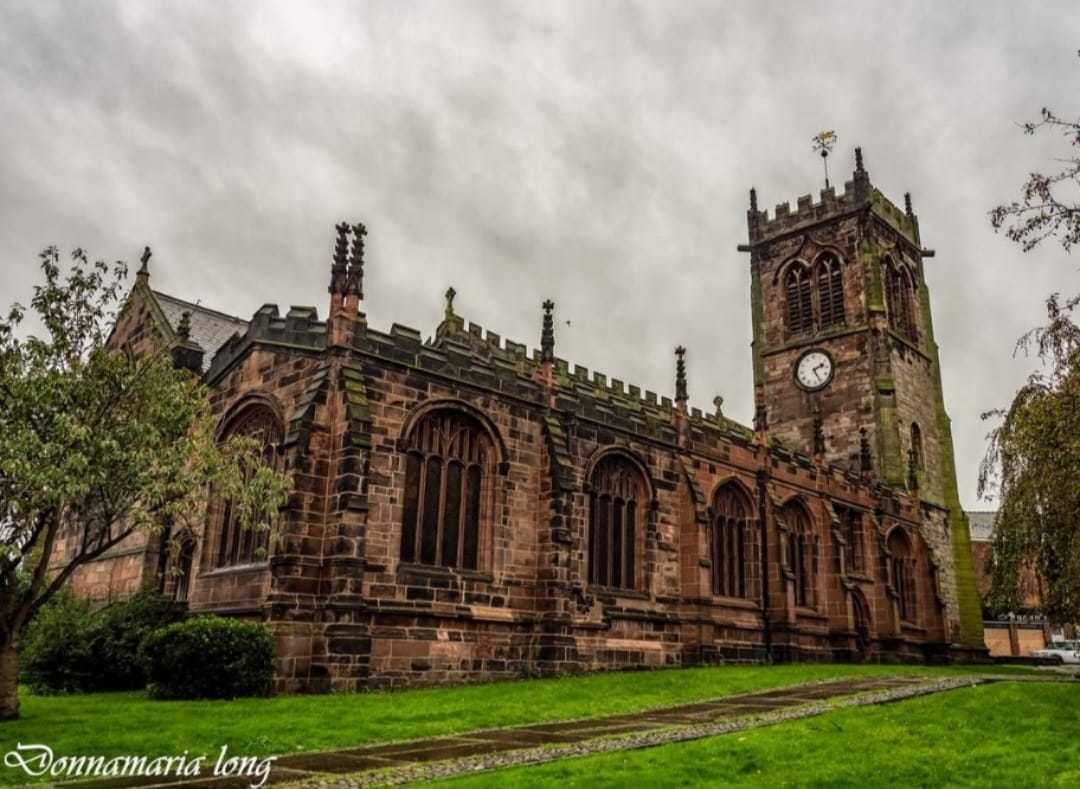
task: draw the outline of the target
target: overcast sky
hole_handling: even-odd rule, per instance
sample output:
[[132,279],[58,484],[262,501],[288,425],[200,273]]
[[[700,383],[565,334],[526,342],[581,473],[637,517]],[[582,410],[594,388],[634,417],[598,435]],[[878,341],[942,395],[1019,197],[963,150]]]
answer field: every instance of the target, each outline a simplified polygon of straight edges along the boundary
[[431,333],[440,318],[443,292],[453,284],[460,314],[511,339],[538,345],[542,299],[556,300],[558,355],[663,395],[673,393],[673,346],[687,345],[691,404],[705,409],[722,393],[727,414],[748,423],[752,415],[748,257],[735,250],[744,239],[748,188],[755,185],[763,208],[821,189],[822,172],[809,140],[820,128],[835,128],[841,140],[832,161],[835,182],[851,176],[853,145],[861,145],[872,181],[897,203],[911,190],[926,244],[938,253],[926,263],[964,503],[971,508],[986,429],[979,412],[1007,402],[1033,363],[1010,356],[1015,338],[1041,318],[1043,298],[1052,290],[1080,291],[1079,261],[1052,245],[1027,255],[990,229],[986,211],[1018,193],[1026,173],[1065,151],[1060,139],[1028,139],[1016,127],[1045,105],[1080,113],[1080,17],[1074,2],[1048,3],[848,3],[368,2],[1,2],[0,13],[0,307],[29,296],[40,248],[84,246],[94,256],[135,262],[144,244],[153,246],[152,283],[157,289],[246,317],[264,302],[317,305],[324,315],[333,224],[342,219],[367,222],[366,312],[377,329],[398,322]]

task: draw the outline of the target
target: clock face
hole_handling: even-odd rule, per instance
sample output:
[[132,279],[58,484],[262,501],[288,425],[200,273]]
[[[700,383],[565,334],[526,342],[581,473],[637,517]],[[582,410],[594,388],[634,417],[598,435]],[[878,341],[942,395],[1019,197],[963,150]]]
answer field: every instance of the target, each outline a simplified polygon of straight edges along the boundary
[[831,381],[833,374],[833,365],[831,357],[823,351],[817,350],[812,350],[805,353],[798,361],[795,368],[795,378],[797,383],[805,389],[813,391],[823,388]]

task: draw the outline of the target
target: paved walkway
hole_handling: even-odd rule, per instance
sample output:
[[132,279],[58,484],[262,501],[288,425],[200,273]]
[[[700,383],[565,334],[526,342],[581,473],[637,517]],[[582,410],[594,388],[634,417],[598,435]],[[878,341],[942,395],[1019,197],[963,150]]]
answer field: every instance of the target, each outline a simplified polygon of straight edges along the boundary
[[[424,774],[424,766],[448,760],[464,760],[459,768],[434,769],[432,776],[484,769],[486,756],[498,762],[533,762],[548,759],[535,757],[538,747],[553,757],[571,755],[565,748],[583,745],[583,750],[594,750],[600,743],[622,747],[641,747],[653,732],[667,740],[686,739],[715,733],[728,722],[733,723],[763,715],[778,719],[789,717],[786,712],[801,707],[860,694],[895,692],[904,696],[947,689],[931,677],[909,676],[838,680],[723,697],[719,699],[633,713],[571,721],[544,723],[477,731],[444,737],[285,756],[276,760],[268,784],[300,782],[332,785],[347,778],[349,785],[405,782]],[[127,778],[63,784],[88,789],[119,789],[123,787],[204,787],[216,789],[246,789],[253,782],[247,778],[203,778],[182,783],[144,778]],[[989,681],[972,675],[963,684]]]
[[352,773],[390,767],[401,767],[436,761],[549,745],[576,743],[595,738],[642,732],[666,727],[695,725],[727,718],[744,717],[855,693],[909,686],[926,680],[922,678],[884,678],[860,681],[840,681],[772,690],[768,692],[725,697],[721,699],[635,713],[565,722],[546,723],[471,732],[450,737],[286,757],[276,762],[282,770],[327,773]]

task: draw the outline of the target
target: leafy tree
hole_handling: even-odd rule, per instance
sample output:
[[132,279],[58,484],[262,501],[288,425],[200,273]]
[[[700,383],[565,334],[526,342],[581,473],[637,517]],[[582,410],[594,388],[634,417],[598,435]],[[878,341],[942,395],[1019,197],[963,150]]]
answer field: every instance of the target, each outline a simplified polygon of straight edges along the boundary
[[991,223],[996,231],[1005,228],[1007,237],[1021,245],[1024,251],[1029,251],[1046,239],[1055,238],[1067,252],[1080,241],[1080,120],[1070,120],[1063,118],[1047,108],[1042,108],[1040,121],[1022,124],[1025,134],[1032,135],[1045,131],[1062,133],[1071,149],[1066,156],[1056,160],[1061,167],[1060,171],[1049,175],[1033,171],[1023,187],[1021,199],[995,207],[990,213]]
[[163,348],[135,358],[108,345],[128,271],[123,263],[90,262],[83,250],[74,250],[71,266],[62,267],[57,249],[51,246],[40,254],[43,283],[35,287],[30,306],[44,330],[26,337],[20,328],[26,311],[16,303],[0,322],[0,719],[18,717],[18,651],[21,637],[35,612],[62,588],[78,567],[100,556],[135,533],[197,525],[209,487],[232,501],[246,529],[273,529],[274,517],[287,498],[288,480],[265,464],[251,439],[237,438],[217,444],[207,390],[188,372],[175,368]]
[[990,433],[988,450],[979,470],[979,493],[998,492],[1001,502],[994,533],[991,608],[1018,611],[1026,594],[1034,592],[1038,583],[1043,613],[1054,623],[1080,622],[1080,328],[1073,319],[1080,297],[1062,303],[1057,293],[1047,300],[1048,323],[1021,338],[1019,348],[1033,350],[1042,361],[1044,369],[1031,375],[1008,408],[989,412],[983,416],[1001,421]]
[[[1038,592],[1043,613],[1054,623],[1080,622],[1080,329],[1073,317],[1080,303],[1080,297],[1065,299],[1055,293],[1046,301],[1047,323],[1021,337],[1016,350],[1037,355],[1043,368],[1029,377],[1008,408],[987,412],[982,418],[1000,420],[989,436],[989,445],[979,472],[979,496],[997,493],[1001,502],[995,526],[990,606],[995,610],[1021,610],[1026,594]],[[1057,240],[1068,253],[1080,240],[1080,121],[1068,121],[1045,107],[1038,122],[1023,124],[1028,135],[1050,130],[1063,133],[1071,149],[1069,155],[1059,160],[1063,168],[1056,174],[1031,173],[1019,200],[996,207],[989,213],[992,225],[1028,251],[1047,240]]]

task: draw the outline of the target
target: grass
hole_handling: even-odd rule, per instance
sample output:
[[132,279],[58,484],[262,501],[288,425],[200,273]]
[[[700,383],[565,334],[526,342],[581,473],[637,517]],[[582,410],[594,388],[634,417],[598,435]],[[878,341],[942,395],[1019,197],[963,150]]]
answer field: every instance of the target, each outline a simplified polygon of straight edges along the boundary
[[[907,674],[948,675],[979,668],[935,668],[915,666],[859,666],[835,664],[794,664],[766,667],[716,667],[628,673],[614,673],[385,693],[341,694],[195,702],[152,701],[142,693],[111,693],[59,696],[22,695],[22,718],[0,724],[0,754],[18,742],[48,744],[56,755],[142,755],[215,754],[226,744],[231,753],[261,756],[442,735],[489,727],[622,713],[760,689],[840,677]],[[21,773],[0,767],[0,784],[25,781]]]
[[1080,777],[1080,684],[1003,683],[952,691],[892,704],[843,710],[813,718],[690,742],[563,761],[546,765],[500,771],[437,784],[440,789],[498,786],[502,789],[531,787],[680,786],[920,787],[959,786],[1079,786]]

